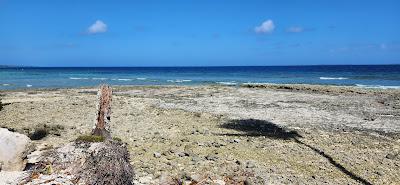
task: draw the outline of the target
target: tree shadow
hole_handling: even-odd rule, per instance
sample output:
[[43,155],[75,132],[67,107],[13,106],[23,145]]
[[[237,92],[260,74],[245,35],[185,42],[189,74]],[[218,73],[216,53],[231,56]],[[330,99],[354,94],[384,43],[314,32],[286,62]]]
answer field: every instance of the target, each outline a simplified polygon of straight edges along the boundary
[[284,140],[293,139],[299,137],[303,137],[295,131],[290,131],[285,129],[285,128],[277,126],[276,124],[264,120],[250,119],[241,119],[239,120],[231,120],[228,122],[224,123],[219,127],[223,128],[235,130],[243,132],[245,133],[241,133],[236,134],[228,133],[222,135],[237,136],[243,136],[258,137],[263,136],[274,139],[280,139]]
[[227,133],[221,135],[234,136],[240,136],[259,137],[264,136],[273,139],[292,140],[299,144],[311,149],[317,154],[325,158],[333,165],[339,170],[354,180],[366,185],[371,185],[371,183],[359,176],[348,170],[343,166],[332,158],[331,156],[327,154],[323,151],[308,144],[298,139],[303,137],[297,132],[289,130],[283,127],[281,127],[271,122],[263,120],[251,119],[241,119],[237,120],[231,120],[219,126],[222,128],[230,129],[242,132],[237,134]]
[[0,111],[6,106],[10,105],[12,103],[2,103],[0,99]]

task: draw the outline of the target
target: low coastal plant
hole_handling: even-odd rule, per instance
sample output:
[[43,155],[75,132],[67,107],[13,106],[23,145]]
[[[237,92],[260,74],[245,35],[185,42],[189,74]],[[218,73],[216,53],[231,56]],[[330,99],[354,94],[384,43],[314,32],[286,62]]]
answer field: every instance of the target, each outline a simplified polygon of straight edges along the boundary
[[47,136],[49,132],[48,131],[46,128],[39,128],[35,129],[30,135],[29,133],[29,138],[33,140],[39,140]]
[[32,130],[31,128],[27,128],[23,129],[26,130],[30,139],[35,140],[39,140],[45,137],[50,134],[52,135],[59,136],[61,135],[61,130],[64,130],[64,126],[57,124],[55,125],[42,124],[35,126]]
[[122,139],[117,137],[116,137],[111,138],[115,141],[122,142]]
[[102,136],[92,135],[83,135],[79,136],[76,140],[78,142],[102,142],[106,139]]

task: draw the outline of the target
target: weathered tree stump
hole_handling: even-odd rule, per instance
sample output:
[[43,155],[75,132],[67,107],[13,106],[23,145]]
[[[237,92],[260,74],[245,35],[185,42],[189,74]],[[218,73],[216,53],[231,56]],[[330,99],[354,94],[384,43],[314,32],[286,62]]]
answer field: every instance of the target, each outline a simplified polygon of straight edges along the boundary
[[96,111],[96,117],[94,129],[92,131],[92,135],[95,135],[104,137],[108,139],[111,138],[110,133],[111,111],[112,94],[112,90],[110,86],[103,84],[105,85],[101,85],[97,95],[98,103]]
[[[119,140],[115,139],[111,139],[110,128],[110,124],[112,93],[111,87],[107,85],[101,85],[98,92],[95,124],[92,132],[92,136],[84,135],[73,142],[69,143],[64,146],[56,148],[51,148],[45,151],[41,151],[40,156],[35,158],[35,163],[31,163],[26,169],[30,171],[30,175],[17,184],[85,184],[108,185],[132,185],[132,181],[134,176],[134,172],[129,159],[129,153],[126,144]],[[100,140],[96,136],[101,136]]]

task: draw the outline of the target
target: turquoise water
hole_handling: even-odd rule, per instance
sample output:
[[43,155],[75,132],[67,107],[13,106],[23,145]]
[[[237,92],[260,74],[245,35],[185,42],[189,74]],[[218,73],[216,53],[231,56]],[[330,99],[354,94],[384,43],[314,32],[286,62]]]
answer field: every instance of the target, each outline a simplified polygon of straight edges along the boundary
[[356,86],[366,88],[400,88],[400,65],[339,65],[335,66],[282,66],[248,67],[123,67],[101,68],[96,67],[78,68],[42,68],[30,67],[0,68],[0,89],[45,88],[58,88],[71,87],[94,86],[104,83],[115,85],[197,85],[201,84],[238,85],[246,83],[270,83],[322,84],[337,85]]

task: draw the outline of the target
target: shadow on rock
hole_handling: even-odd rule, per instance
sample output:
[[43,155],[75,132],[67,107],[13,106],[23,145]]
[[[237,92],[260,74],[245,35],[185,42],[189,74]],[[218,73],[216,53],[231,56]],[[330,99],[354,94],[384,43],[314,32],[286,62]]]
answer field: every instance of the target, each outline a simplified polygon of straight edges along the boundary
[[271,122],[263,120],[251,119],[243,119],[239,120],[230,120],[229,122],[225,123],[220,126],[222,128],[230,129],[240,131],[245,133],[239,134],[235,134],[227,133],[222,135],[239,136],[245,136],[258,137],[263,136],[274,139],[280,139],[284,140],[293,139],[299,137],[303,137],[295,131],[290,131]]

